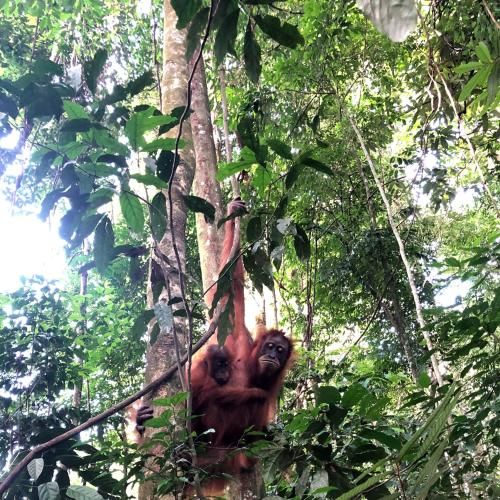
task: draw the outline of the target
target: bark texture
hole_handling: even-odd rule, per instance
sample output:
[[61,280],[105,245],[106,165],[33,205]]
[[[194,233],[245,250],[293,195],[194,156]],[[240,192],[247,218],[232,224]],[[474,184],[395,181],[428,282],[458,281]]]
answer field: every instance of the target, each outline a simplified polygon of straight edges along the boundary
[[[194,194],[210,202],[216,209],[215,222],[207,222],[203,214],[196,214],[196,224],[198,245],[202,275],[203,290],[205,291],[217,280],[219,272],[219,258],[222,249],[223,233],[223,225],[218,231],[216,222],[223,216],[222,197],[219,184],[216,179],[217,167],[217,161],[216,150],[213,137],[213,128],[210,115],[209,103],[203,59],[200,59],[192,81],[192,106],[191,123],[196,161],[196,170],[193,187]],[[194,64],[196,53],[191,62],[190,67]]]
[[[152,293],[160,281],[164,287],[159,299],[164,302],[173,297],[181,297],[181,273],[185,273],[185,241],[187,209],[182,196],[190,193],[194,174],[194,157],[191,130],[188,119],[183,124],[182,138],[184,146],[180,153],[179,165],[172,181],[171,198],[172,211],[167,200],[167,216],[173,219],[172,229],[167,221],[167,231],[159,243],[157,251],[153,257],[158,263],[155,267],[159,272],[151,272],[148,287],[148,307],[154,307],[156,299]],[[169,0],[165,0],[164,6],[163,74],[161,83],[162,99],[161,107],[164,114],[169,114],[173,109],[187,105],[188,69],[185,57],[186,41],[186,30],[176,30],[177,16]],[[174,330],[161,330],[154,344],[147,346],[145,380],[146,384],[157,378],[178,359],[179,351],[185,348],[187,340],[187,326],[183,317],[175,317]],[[161,387],[150,397],[155,398],[176,393],[181,389],[180,381],[177,376],[170,384]],[[149,481],[140,486],[139,499],[153,499],[154,481]],[[167,136],[176,137],[178,133],[177,127],[168,132]],[[159,407],[155,407],[155,416],[163,410]],[[162,449],[154,449],[153,453],[160,454]],[[182,303],[172,307],[183,308]],[[146,433],[146,439],[151,432],[149,429]],[[176,255],[174,247],[174,238],[177,251]],[[180,261],[180,270],[178,265],[177,256]]]

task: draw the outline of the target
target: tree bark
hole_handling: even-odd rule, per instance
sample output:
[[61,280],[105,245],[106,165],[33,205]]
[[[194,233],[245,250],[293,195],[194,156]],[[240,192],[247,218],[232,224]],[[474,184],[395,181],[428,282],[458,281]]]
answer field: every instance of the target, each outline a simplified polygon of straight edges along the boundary
[[[194,194],[210,202],[216,209],[215,222],[207,222],[203,214],[196,214],[196,224],[198,245],[202,275],[203,290],[206,291],[218,279],[219,269],[219,258],[222,249],[223,233],[223,225],[218,231],[216,222],[223,216],[222,197],[219,184],[216,179],[217,167],[216,151],[213,136],[213,129],[210,114],[208,94],[203,59],[200,59],[193,77],[192,86],[192,107],[191,123],[194,147],[196,158],[196,169],[193,186]],[[192,68],[196,54],[191,61],[190,66]]]
[[[187,209],[182,196],[190,193],[194,174],[194,156],[190,123],[187,119],[183,124],[182,135],[184,146],[180,153],[179,165],[171,182],[170,197],[167,201],[167,216],[172,219],[168,221],[166,233],[158,244],[157,251],[153,257],[158,260],[163,273],[150,273],[147,297],[148,307],[152,308],[156,303],[152,293],[159,279],[163,287],[159,300],[164,302],[173,297],[182,297],[181,273],[185,274],[185,240]],[[177,16],[169,0],[164,0],[163,74],[161,83],[162,97],[161,107],[164,114],[169,114],[173,109],[187,106],[188,70],[185,56],[186,46],[186,30],[176,30]],[[174,316],[174,330],[161,330],[153,345],[148,343],[146,357],[145,384],[155,379],[179,358],[179,351],[185,348],[188,338],[186,321],[181,316]],[[181,389],[179,377],[176,377],[170,384],[162,386],[151,395],[152,398],[171,395]],[[139,500],[154,499],[154,481],[148,481],[141,485],[139,492]],[[178,126],[168,132],[166,136],[177,137]],[[163,410],[155,406],[155,417]],[[147,429],[146,440],[154,431]],[[155,448],[152,453],[161,454],[161,449]],[[179,303],[172,308],[184,308],[183,304]],[[149,462],[148,467],[154,469],[153,464]],[[152,328],[148,328],[151,335]]]

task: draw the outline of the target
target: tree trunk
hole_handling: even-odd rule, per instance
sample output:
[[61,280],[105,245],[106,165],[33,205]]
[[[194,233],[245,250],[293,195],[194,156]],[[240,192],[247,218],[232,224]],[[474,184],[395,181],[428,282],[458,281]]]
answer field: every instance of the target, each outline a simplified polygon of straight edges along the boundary
[[[163,272],[159,273],[151,272],[147,292],[148,307],[152,308],[156,301],[152,293],[159,281],[164,287],[159,300],[165,302],[172,297],[182,297],[181,273],[185,273],[185,240],[187,209],[182,196],[189,194],[194,177],[194,153],[192,147],[192,137],[189,119],[183,123],[182,136],[184,146],[180,153],[180,161],[174,177],[171,181],[171,195],[167,202],[167,212],[169,219],[166,232],[158,246],[158,251],[154,256]],[[177,16],[169,0],[164,1],[164,30],[162,92],[162,112],[168,115],[174,108],[187,106],[188,70],[185,56],[186,40],[186,30],[176,30]],[[180,350],[185,348],[188,337],[186,321],[181,316],[174,316],[174,330],[161,329],[155,342],[147,345],[145,380],[146,384],[157,378],[170,366],[176,362]],[[181,389],[178,375],[171,383],[160,388],[152,394],[151,398],[173,394]],[[153,481],[148,481],[140,486],[139,495],[140,500],[155,498]],[[176,127],[168,132],[167,136],[176,137],[179,129]],[[161,454],[162,449],[157,447],[151,451],[156,454]],[[155,406],[155,417],[163,410]],[[146,430],[146,439],[155,431]],[[172,307],[183,308],[182,302]],[[155,470],[150,462],[147,467]]]
[[[194,74],[192,85],[192,109],[191,122],[193,137],[193,142],[196,154],[196,171],[193,188],[196,195],[209,201],[216,209],[216,221],[224,215],[222,211],[222,198],[219,184],[216,179],[217,163],[212,124],[210,115],[208,95],[203,61],[201,59]],[[221,263],[219,259],[222,252],[223,229],[217,230],[216,222],[212,224],[206,222],[203,215],[197,214],[197,234],[204,291],[217,280]],[[224,482],[218,481],[202,486],[203,493],[208,496],[220,496],[233,499],[257,499],[263,497],[263,484],[260,466],[256,467],[250,471],[236,475],[230,480]],[[238,231],[240,224],[235,224]],[[194,63],[194,56],[190,66]],[[206,297],[214,295],[209,293]]]
[[[203,288],[204,292],[218,279],[219,269],[219,258],[222,250],[223,232],[223,225],[218,231],[216,222],[223,216],[222,205],[222,198],[219,184],[216,179],[217,167],[216,151],[213,136],[213,129],[210,116],[209,103],[204,65],[202,57],[197,66],[192,83],[192,109],[191,122],[194,146],[196,157],[196,171],[193,184],[194,194],[208,201],[216,208],[215,222],[207,222],[203,214],[196,214],[196,224],[198,245],[202,275]],[[196,52],[189,66],[192,67],[196,56]]]

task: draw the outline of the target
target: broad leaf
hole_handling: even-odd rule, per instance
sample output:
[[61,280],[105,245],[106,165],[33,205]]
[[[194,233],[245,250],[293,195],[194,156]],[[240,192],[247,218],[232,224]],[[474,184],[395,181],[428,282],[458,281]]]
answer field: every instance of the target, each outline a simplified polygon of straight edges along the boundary
[[19,112],[17,106],[16,102],[11,98],[7,96],[0,92],[0,113],[4,113],[7,114],[13,118],[17,117]]
[[[171,151],[175,149],[176,139],[172,138],[161,138],[153,141],[142,146],[142,151],[147,152],[151,152],[161,150],[169,150]],[[182,140],[180,140],[178,146],[181,150],[185,142]]]
[[149,174],[143,175],[145,174],[132,174],[130,177],[145,185],[153,186],[159,189],[166,189],[168,186],[168,184],[155,175]]
[[202,0],[172,0],[171,4],[174,9],[176,13],[178,18],[176,26],[177,29],[180,30],[186,27],[193,18],[194,16],[202,6],[203,3]]
[[144,215],[141,203],[135,195],[127,191],[123,191],[120,195],[120,204],[122,213],[129,228],[137,235],[142,234],[144,227]]
[[237,28],[239,16],[239,9],[236,9],[229,14],[223,22],[217,32],[215,40],[214,49],[217,66],[222,63],[226,54],[228,53],[234,54],[234,46],[237,34]]
[[283,158],[290,160],[292,160],[293,156],[291,152],[291,147],[288,145],[278,140],[272,139],[268,139],[267,143],[271,148],[274,152]]
[[27,469],[31,479],[34,481],[36,481],[42,472],[44,467],[44,462],[43,458],[38,458],[33,460],[27,465]]
[[91,123],[89,119],[85,118],[76,118],[68,121],[63,124],[61,128],[61,132],[85,132],[89,131],[91,127]]
[[296,234],[294,237],[294,245],[297,256],[300,260],[306,260],[310,258],[311,253],[310,242],[308,237],[306,233],[300,225],[296,224]]
[[66,492],[66,496],[75,500],[104,500],[104,498],[99,494],[97,490],[86,486],[73,485],[68,488]]
[[[193,55],[200,42],[201,37],[206,27],[209,13],[210,9],[207,7],[202,9],[196,14],[191,23],[188,32],[187,36],[186,51],[186,59],[189,60]],[[221,8],[219,6],[218,10]]]
[[205,215],[205,219],[212,223],[215,219],[215,207],[205,199],[195,196],[182,196],[185,202],[187,207],[193,212],[202,213]]
[[59,500],[59,485],[55,482],[48,482],[39,485],[37,489],[38,491],[38,496],[39,500]]
[[255,38],[251,21],[249,18],[247,25],[244,38],[244,54],[245,70],[250,80],[255,83],[258,83],[261,71],[261,50]]
[[297,27],[285,22],[282,25],[280,20],[276,17],[268,15],[262,16],[256,14],[255,20],[260,29],[270,37],[280,44],[290,48],[295,48],[300,44],[304,44],[304,40]]
[[93,59],[89,61],[85,61],[83,67],[83,71],[87,85],[92,94],[95,94],[97,86],[97,82],[98,78],[104,67],[108,56],[107,51],[103,49],[98,49]]
[[107,216],[104,216],[103,218],[96,228],[94,239],[94,259],[97,269],[101,274],[105,271],[107,266],[114,257],[114,234],[111,222]]

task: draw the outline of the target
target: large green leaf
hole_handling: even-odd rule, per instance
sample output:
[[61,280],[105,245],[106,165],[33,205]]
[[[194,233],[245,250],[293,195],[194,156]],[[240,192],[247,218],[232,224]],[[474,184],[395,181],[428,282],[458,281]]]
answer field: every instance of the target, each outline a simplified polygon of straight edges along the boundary
[[191,23],[188,32],[187,36],[186,49],[186,59],[189,60],[193,55],[196,49],[200,43],[201,36],[207,24],[210,9],[207,7],[202,9],[196,14]]
[[230,176],[243,170],[247,170],[251,168],[254,164],[257,164],[255,153],[249,148],[246,145],[241,151],[238,161],[233,162],[229,163],[221,163],[218,168],[218,171],[216,175],[217,180],[221,181]]
[[0,92],[0,113],[3,113],[7,114],[13,118],[16,118],[19,112],[17,106],[16,102],[11,98],[7,96]]
[[107,216],[104,216],[103,218],[96,228],[94,239],[94,259],[97,269],[101,274],[105,271],[107,266],[114,257],[114,234],[111,222]]
[[144,228],[144,214],[142,206],[138,198],[132,193],[128,191],[123,191],[120,195],[120,204],[122,213],[129,228],[137,235],[141,235]]
[[59,500],[59,485],[55,482],[48,482],[39,485],[37,489],[38,489],[38,498],[41,500]]
[[150,208],[150,218],[152,229],[153,234],[156,240],[160,241],[165,233],[167,225],[167,219],[166,198],[163,193],[160,192],[155,195],[152,200]]
[[234,54],[234,46],[237,34],[237,28],[239,16],[239,10],[237,9],[229,14],[223,22],[217,32],[216,39],[215,37],[214,51],[217,65],[222,63],[226,54],[228,53]]
[[245,70],[247,75],[252,82],[258,83],[261,71],[261,49],[255,38],[252,24],[250,19],[249,19],[246,27],[244,39],[244,54]]
[[33,460],[27,465],[27,469],[31,479],[34,481],[36,481],[42,472],[44,468],[44,462],[43,458],[38,458]]
[[66,496],[75,500],[104,500],[104,498],[99,494],[97,490],[86,486],[73,485],[68,488],[66,492]]
[[89,61],[85,61],[83,67],[83,71],[87,85],[92,94],[96,94],[97,83],[99,76],[104,68],[108,55],[106,49],[98,49],[95,54],[93,59]]
[[290,160],[292,160],[293,156],[291,152],[291,147],[287,144],[275,139],[267,139],[267,143],[271,148],[274,152],[283,158]]
[[187,206],[190,210],[195,212],[204,214],[206,220],[212,223],[215,219],[215,207],[205,199],[195,196],[182,196]]
[[145,185],[153,186],[159,189],[166,189],[168,186],[168,184],[155,175],[149,174],[143,175],[145,174],[132,174],[130,177]]
[[178,18],[177,22],[176,27],[180,30],[186,27],[196,14],[203,4],[202,0],[172,0],[171,3],[176,13]]
[[300,44],[304,44],[304,39],[296,27],[286,22],[282,23],[278,18],[270,15],[256,15],[255,20],[260,29],[270,37],[282,45],[292,48],[296,48]]

